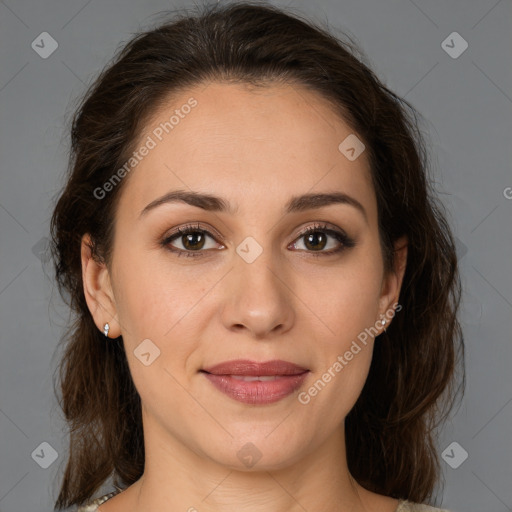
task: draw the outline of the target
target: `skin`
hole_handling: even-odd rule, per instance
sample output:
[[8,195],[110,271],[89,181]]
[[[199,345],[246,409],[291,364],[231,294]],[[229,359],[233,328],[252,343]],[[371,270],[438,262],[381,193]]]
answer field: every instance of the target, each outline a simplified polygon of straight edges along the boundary
[[[99,330],[108,321],[112,338],[122,335],[132,376],[142,401],[146,461],[144,475],[135,484],[100,507],[100,512],[189,511],[285,512],[309,510],[394,512],[398,500],[369,492],[356,483],[347,469],[343,421],[360,394],[370,368],[373,339],[306,405],[300,403],[295,393],[276,403],[256,406],[237,402],[217,390],[198,370],[229,359],[288,360],[311,370],[300,391],[306,391],[346,352],[361,331],[374,325],[397,302],[406,262],[406,241],[397,244],[394,268],[386,274],[378,235],[376,198],[365,153],[350,162],[337,147],[353,131],[320,96],[297,86],[272,84],[258,91],[245,85],[213,83],[188,89],[157,111],[141,135],[141,141],[192,96],[199,104],[148,153],[126,179],[116,214],[113,255],[110,267],[92,259],[86,234],[82,242],[82,261],[85,297]],[[206,237],[202,257],[178,257],[159,243],[177,227],[196,222],[223,239]],[[178,189],[214,194],[239,207],[235,213],[206,211],[184,203],[165,203],[140,216],[144,207],[167,192]],[[283,207],[292,196],[315,192],[342,192],[361,202],[367,216],[349,204],[337,204],[286,214]],[[307,237],[299,237],[302,228],[315,225],[318,220],[345,231],[356,243],[337,254],[314,256],[340,246],[335,237],[306,246]],[[149,339],[160,349],[160,356],[148,367],[135,357],[134,351],[143,339]],[[253,237],[264,251],[250,264],[235,251],[247,236]],[[252,468],[247,468],[236,454],[249,441],[262,455]],[[171,242],[175,249],[186,250],[181,236]]]

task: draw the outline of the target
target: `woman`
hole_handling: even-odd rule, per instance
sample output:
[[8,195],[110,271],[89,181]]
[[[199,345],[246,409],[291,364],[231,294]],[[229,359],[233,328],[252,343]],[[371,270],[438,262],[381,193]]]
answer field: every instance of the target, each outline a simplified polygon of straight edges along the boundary
[[[81,511],[318,511],[428,511],[440,473],[434,430],[454,405],[463,346],[457,317],[460,289],[453,238],[427,181],[427,157],[411,107],[388,90],[354,55],[354,49],[299,17],[267,5],[240,3],[206,8],[198,15],[185,14],[131,40],[90,89],[73,119],[71,172],[52,217],[53,247],[58,283],[77,316],[65,338],[65,351],[60,368],[61,404],[70,428],[70,454],[56,507],[82,505]],[[116,490],[94,500],[94,496],[111,477]]]

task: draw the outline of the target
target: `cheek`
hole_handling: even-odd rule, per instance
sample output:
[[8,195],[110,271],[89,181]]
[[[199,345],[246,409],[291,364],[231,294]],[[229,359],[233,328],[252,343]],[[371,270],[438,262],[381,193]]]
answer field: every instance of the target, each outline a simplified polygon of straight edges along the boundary
[[374,344],[374,339],[370,330],[374,323],[370,323],[370,328],[366,327],[368,314],[357,310],[353,315],[347,312],[338,318],[339,333],[333,342],[318,343],[316,350],[316,362],[313,372],[305,389],[298,396],[299,403],[310,409],[311,415],[317,415],[323,417],[322,428],[327,430],[335,424],[339,424],[351,410],[360,395],[366,381],[371,363]]
[[138,339],[151,338],[162,341],[172,335],[172,331],[179,327],[178,323],[186,318],[193,309],[199,298],[207,292],[209,284],[204,282],[208,277],[201,278],[192,274],[192,267],[186,268],[177,268],[166,261],[165,257],[152,258],[146,253],[133,251],[127,256],[117,260],[116,284],[116,302],[119,319],[126,332],[125,338],[134,344]]
[[305,298],[304,302],[310,308],[312,315],[307,315],[312,318],[316,317],[320,322],[324,340],[330,345],[335,345],[340,350],[366,328],[373,326],[378,318],[378,312],[381,278],[381,267],[379,263],[371,258],[362,258],[358,257],[334,270],[324,271],[306,279],[301,279],[302,285],[298,295]]
[[377,333],[376,326],[382,267],[379,259],[371,257],[371,251],[366,255],[359,255],[336,272],[316,276],[314,291],[309,291],[308,302],[313,305],[315,316],[321,319],[322,335],[315,335],[315,370],[307,387],[298,401],[306,407],[311,407],[332,423],[341,421],[352,408],[360,394],[367,377],[372,357],[374,337]]
[[[206,301],[201,301],[218,280],[212,272],[199,273],[192,265],[179,268],[176,264],[171,265],[164,255],[153,258],[147,253],[132,251],[122,258],[118,258],[115,277],[116,301],[125,349],[134,382],[141,396],[150,403],[156,399],[177,400],[179,403],[182,391],[172,375],[180,382],[184,381],[190,357],[198,348],[202,326],[204,322]],[[172,398],[165,394],[172,390]]]
[[187,408],[191,405],[186,394],[178,383],[184,381],[184,374],[187,360],[196,348],[197,337],[187,334],[186,329],[198,319],[194,315],[200,312],[200,308],[193,308],[202,292],[203,296],[207,289],[201,280],[194,280],[185,272],[180,272],[161,261],[152,261],[149,256],[132,251],[129,255],[118,258],[115,277],[116,302],[123,340],[132,379],[145,407],[151,409],[153,414],[167,414],[158,405],[165,403],[166,409]]

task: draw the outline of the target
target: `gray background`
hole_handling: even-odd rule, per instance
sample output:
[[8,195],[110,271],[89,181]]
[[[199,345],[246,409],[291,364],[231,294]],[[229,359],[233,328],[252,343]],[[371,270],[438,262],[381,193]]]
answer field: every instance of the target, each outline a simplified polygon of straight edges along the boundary
[[[295,10],[355,37],[369,62],[388,87],[407,99],[428,119],[423,128],[430,142],[437,184],[456,233],[464,285],[464,306],[461,314],[467,350],[467,391],[461,406],[444,429],[438,446],[441,453],[453,442],[459,443],[442,463],[446,482],[441,505],[459,512],[503,512],[512,510],[512,386],[511,369],[512,267],[510,263],[512,224],[511,126],[512,122],[512,52],[511,39],[512,3],[508,0],[430,0],[323,0],[313,4],[303,0],[287,2]],[[168,8],[190,6],[190,2],[98,0],[0,0],[0,348],[0,512],[52,511],[66,446],[62,420],[53,394],[52,376],[56,363],[56,347],[68,314],[52,284],[50,268],[42,255],[54,198],[61,185],[67,157],[67,124],[75,101],[121,43],[127,41],[135,31],[156,21],[155,14]],[[30,45],[43,32],[48,32],[59,43],[56,51],[44,60]],[[469,43],[466,51],[454,59],[440,45],[455,30]],[[47,442],[59,453],[56,461],[44,470],[39,464],[50,461],[50,450],[40,443]],[[447,40],[453,51],[461,50],[460,42]],[[456,469],[450,467],[462,461],[464,448],[469,457]]]

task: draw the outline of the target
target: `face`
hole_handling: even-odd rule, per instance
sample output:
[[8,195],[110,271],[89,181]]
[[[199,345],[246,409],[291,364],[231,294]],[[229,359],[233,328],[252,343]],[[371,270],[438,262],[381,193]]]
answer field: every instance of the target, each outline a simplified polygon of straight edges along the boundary
[[[109,321],[112,337],[122,334],[133,380],[142,399],[145,435],[164,445],[185,448],[197,456],[231,467],[249,469],[257,458],[259,468],[275,469],[286,466],[342,437],[343,422],[362,390],[370,366],[375,333],[383,329],[379,321],[385,314],[388,321],[399,292],[401,273],[385,273],[379,239],[376,201],[365,151],[355,159],[338,147],[353,131],[319,96],[297,86],[273,85],[256,90],[240,85],[213,83],[186,90],[157,112],[141,135],[139,146],[150,147],[126,178],[116,214],[111,270],[97,267],[96,286],[90,285],[86,295],[98,327]],[[93,282],[94,267],[83,263],[88,284]],[[181,200],[169,195],[177,191],[190,194]],[[281,363],[257,366],[273,360]]]

